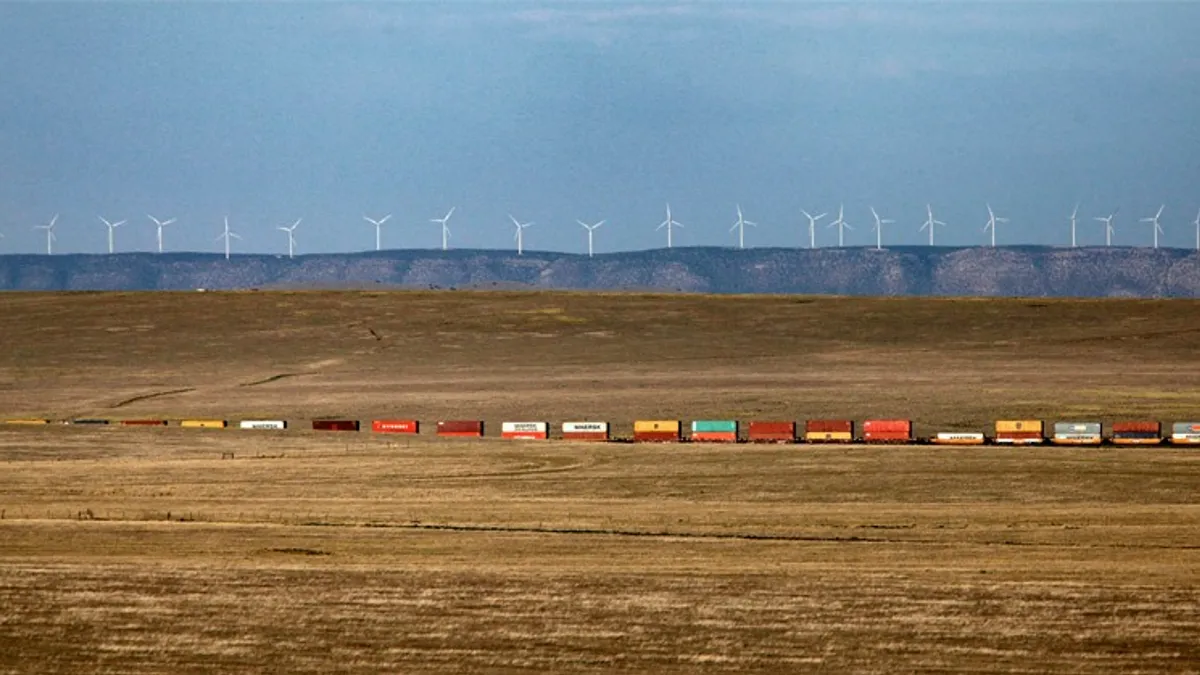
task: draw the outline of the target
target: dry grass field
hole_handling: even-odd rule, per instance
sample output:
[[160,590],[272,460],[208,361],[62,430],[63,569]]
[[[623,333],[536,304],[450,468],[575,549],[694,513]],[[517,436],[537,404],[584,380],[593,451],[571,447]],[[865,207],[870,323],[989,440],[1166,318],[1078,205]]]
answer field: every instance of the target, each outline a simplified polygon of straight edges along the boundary
[[741,446],[722,447],[439,440],[305,431],[305,420],[320,416],[515,419],[608,419],[623,434],[634,418],[910,417],[922,434],[945,429],[984,430],[995,417],[1200,419],[1200,303],[1184,301],[923,300],[537,293],[0,294],[0,417],[161,417],[287,418],[297,425],[285,432],[164,428],[0,427],[0,672],[878,672],[1198,672],[1200,663],[1200,452],[1172,449],[1091,450],[990,448]]

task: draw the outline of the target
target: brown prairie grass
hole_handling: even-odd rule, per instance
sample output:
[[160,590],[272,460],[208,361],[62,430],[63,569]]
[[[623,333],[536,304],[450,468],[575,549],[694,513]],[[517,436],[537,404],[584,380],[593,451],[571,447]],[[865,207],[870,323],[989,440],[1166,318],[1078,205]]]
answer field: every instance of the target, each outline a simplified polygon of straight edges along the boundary
[[[744,446],[722,447],[463,441],[328,432],[49,427],[0,429],[0,672],[1195,672],[1200,618],[1200,454],[1168,448],[1116,449]],[[982,428],[997,416],[1200,417],[1200,387],[1195,382],[1196,302],[918,300],[503,293],[317,293],[0,295],[0,416],[284,417],[300,423],[319,415],[438,417],[605,419],[626,424],[636,417],[913,417],[924,428]]]

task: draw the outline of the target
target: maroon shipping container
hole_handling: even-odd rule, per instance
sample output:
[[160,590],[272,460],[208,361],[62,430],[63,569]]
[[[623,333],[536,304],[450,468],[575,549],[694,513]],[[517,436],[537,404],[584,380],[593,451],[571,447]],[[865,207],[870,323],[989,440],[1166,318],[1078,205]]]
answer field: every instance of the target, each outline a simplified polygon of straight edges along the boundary
[[807,433],[835,433],[839,432],[846,433],[853,433],[853,421],[849,420],[807,420],[805,427]]
[[322,431],[359,431],[359,420],[312,420],[312,429]]
[[444,436],[461,436],[480,437],[484,435],[484,425],[483,421],[477,420],[448,420],[437,422],[437,434]]
[[634,442],[678,442],[682,439],[677,431],[642,431],[634,433]]
[[165,426],[168,424],[166,420],[140,419],[129,419],[125,420],[121,420],[120,424],[124,426]]
[[747,435],[748,440],[752,442],[791,442],[796,440],[795,434],[796,428],[795,422],[770,421],[752,421],[748,424]]
[[1126,421],[1113,423],[1111,429],[1114,434],[1123,433],[1146,433],[1161,434],[1161,424],[1156,421]]

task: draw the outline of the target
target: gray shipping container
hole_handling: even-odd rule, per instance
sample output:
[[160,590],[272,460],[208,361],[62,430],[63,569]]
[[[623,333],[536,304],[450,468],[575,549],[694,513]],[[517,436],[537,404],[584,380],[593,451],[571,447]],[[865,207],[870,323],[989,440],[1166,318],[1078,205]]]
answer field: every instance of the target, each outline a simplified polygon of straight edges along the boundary
[[1070,435],[1075,434],[1096,435],[1100,435],[1102,431],[1102,425],[1098,422],[1056,422],[1054,425],[1054,431],[1055,435]]
[[1195,434],[1200,434],[1200,421],[1195,422],[1178,422],[1174,423],[1172,429],[1174,434],[1178,435]]

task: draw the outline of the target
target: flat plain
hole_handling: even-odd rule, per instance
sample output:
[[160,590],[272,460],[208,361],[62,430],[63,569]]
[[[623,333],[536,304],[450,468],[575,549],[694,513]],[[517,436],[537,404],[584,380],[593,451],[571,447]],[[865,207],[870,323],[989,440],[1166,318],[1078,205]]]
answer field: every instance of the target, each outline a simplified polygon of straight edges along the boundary
[[304,430],[314,417],[508,420],[610,420],[621,435],[635,418],[699,419],[912,418],[919,432],[986,429],[994,419],[1200,419],[1200,304],[1193,301],[889,299],[498,292],[243,292],[0,295],[0,418],[286,418],[295,426],[285,431],[0,426],[0,672],[1195,672],[1200,669],[1200,452],[1170,448],[1116,449],[641,445],[445,440]]

